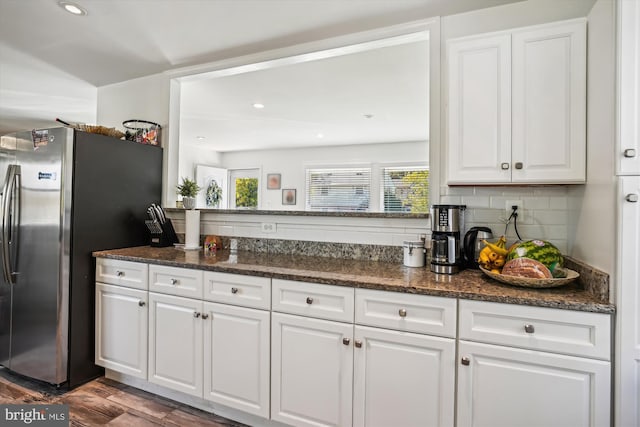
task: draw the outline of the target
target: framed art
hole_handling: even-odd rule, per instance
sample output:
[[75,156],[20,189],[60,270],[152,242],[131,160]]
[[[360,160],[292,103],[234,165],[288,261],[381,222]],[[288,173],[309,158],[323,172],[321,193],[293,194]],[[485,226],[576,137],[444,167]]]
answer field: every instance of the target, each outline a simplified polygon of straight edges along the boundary
[[295,205],[296,203],[296,189],[283,189],[282,192],[282,204],[285,205]]
[[281,187],[281,174],[274,173],[272,174],[267,174],[267,189],[280,189]]

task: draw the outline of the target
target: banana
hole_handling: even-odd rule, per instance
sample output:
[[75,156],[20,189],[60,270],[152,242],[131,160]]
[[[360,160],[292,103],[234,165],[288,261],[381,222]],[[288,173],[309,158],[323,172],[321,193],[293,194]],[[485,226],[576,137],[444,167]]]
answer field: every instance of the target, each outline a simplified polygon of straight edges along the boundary
[[508,252],[506,248],[504,246],[506,242],[506,238],[500,247],[498,243],[502,242],[502,237],[497,244],[490,243],[483,239],[483,243],[492,250],[492,251],[501,256],[506,256]]
[[483,239],[485,246],[479,253],[478,262],[482,267],[493,272],[500,273],[506,261],[506,256],[509,251],[505,248],[506,244],[506,238],[503,234],[496,243],[490,243]]

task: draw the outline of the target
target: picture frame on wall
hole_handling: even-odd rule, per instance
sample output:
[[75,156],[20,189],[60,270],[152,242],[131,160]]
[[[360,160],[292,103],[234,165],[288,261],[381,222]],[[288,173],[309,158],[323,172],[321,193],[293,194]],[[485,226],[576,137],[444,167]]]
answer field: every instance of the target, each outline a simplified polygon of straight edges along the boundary
[[280,189],[281,187],[281,174],[275,173],[271,173],[273,174],[267,174],[267,189]]
[[283,189],[282,192],[282,205],[295,205],[296,203],[296,189]]

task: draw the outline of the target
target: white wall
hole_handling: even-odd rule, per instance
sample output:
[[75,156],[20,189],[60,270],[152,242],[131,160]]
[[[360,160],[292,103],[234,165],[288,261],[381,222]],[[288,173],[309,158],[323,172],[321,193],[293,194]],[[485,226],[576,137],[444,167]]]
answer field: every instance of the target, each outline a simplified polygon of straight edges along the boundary
[[[570,187],[570,226],[569,230],[571,255],[612,275],[611,283],[615,284],[615,266],[616,230],[616,190],[614,177],[615,99],[616,60],[615,51],[615,3],[610,0],[598,0],[588,17],[589,29],[588,33],[587,130],[587,186]],[[615,294],[611,291],[610,296],[614,302]]]
[[97,87],[70,75],[40,60],[8,47],[0,41],[0,115],[3,119],[0,123],[0,135],[20,130],[61,126],[55,119],[60,118],[65,121],[92,124],[96,124],[97,98]]
[[[506,200],[523,200],[525,212],[519,221],[519,229],[523,238],[542,238],[554,242],[559,248],[591,263],[608,272],[612,272],[611,261],[600,257],[599,252],[613,252],[613,243],[603,243],[597,254],[592,248],[592,241],[599,240],[608,231],[596,232],[593,238],[580,236],[601,226],[601,215],[607,215],[605,230],[609,229],[614,213],[597,212],[597,201],[608,189],[605,173],[593,175],[595,152],[590,154],[589,182],[586,186],[512,187],[449,187],[440,184],[441,198],[433,202],[448,203],[463,203],[468,205],[467,225],[489,225],[498,236],[505,230],[501,218],[505,217],[504,206]],[[443,17],[440,22],[442,36],[440,46],[443,58],[441,65],[442,79],[446,80],[446,40],[451,38],[585,16],[594,0],[567,1],[547,0],[535,0],[516,3],[462,14]],[[341,232],[335,232],[339,219],[325,218],[318,223],[306,216],[293,221],[286,218],[285,222],[296,222],[294,236],[303,239],[307,236],[313,236],[325,241],[341,238]],[[138,91],[128,94],[122,91],[120,96],[107,101],[105,97],[114,87],[104,91],[101,87],[99,94],[99,114],[103,113],[102,108],[109,108],[112,113],[118,113],[121,108],[131,108],[130,100],[140,102],[137,96]],[[613,147],[613,140],[607,140],[608,130],[589,125],[589,150],[603,150],[609,157]],[[352,229],[360,231],[357,240],[361,243],[375,243],[389,238],[381,239],[375,225],[380,225],[378,221],[360,218],[353,220],[362,227]],[[270,222],[270,217],[255,217],[251,227],[243,227],[239,224],[247,222],[246,216],[237,215],[236,222],[229,217],[228,222],[246,237],[264,237],[259,229],[259,222]],[[594,62],[590,60],[588,73],[602,73],[603,88],[609,83],[613,86],[613,78],[604,66],[598,71]],[[599,6],[595,8],[592,17],[603,25],[606,20],[602,11],[611,0],[599,0]],[[447,101],[445,96],[440,105],[442,141],[446,141],[446,107]],[[441,153],[441,165],[444,151],[437,148],[438,138],[434,137],[432,151]],[[209,228],[223,227],[220,234],[227,234],[223,220]],[[586,212],[578,217],[573,210],[577,207],[585,208]],[[598,90],[598,85],[591,77],[589,90]],[[608,43],[603,43],[602,57],[607,57]],[[434,181],[444,182],[444,170],[439,176],[433,177]],[[440,94],[446,95],[446,81],[442,81]],[[278,172],[267,165],[263,169],[263,173]],[[406,235],[411,235],[416,230],[428,225],[422,223]],[[168,105],[157,104],[156,108],[168,110]],[[402,244],[398,237],[389,237],[396,244]],[[283,175],[283,186],[288,186],[287,175]],[[269,195],[272,209],[278,205]],[[593,97],[589,97],[590,108],[594,108]],[[435,169],[436,160],[431,158],[431,166]],[[395,234],[391,231],[390,236],[402,236],[402,232]],[[508,235],[514,239],[513,226]],[[346,230],[353,224],[346,224],[341,230]],[[129,118],[120,114],[119,121]],[[605,111],[608,105],[597,107]],[[590,112],[589,120],[596,120]],[[229,165],[233,164],[232,158],[228,157]],[[599,54],[590,49],[590,55]],[[286,164],[278,167],[285,171]],[[577,13],[576,4],[582,8]]]
[[[305,166],[333,166],[342,165],[346,167],[350,165],[356,166],[364,164],[373,165],[372,180],[378,178],[376,171],[378,166],[389,165],[396,163],[411,163],[420,162],[427,163],[428,151],[428,142],[417,142],[391,143],[288,149],[258,150],[223,153],[221,157],[223,167],[232,169],[237,168],[259,167],[262,171],[259,199],[261,208],[269,210],[305,210]],[[281,203],[282,190],[266,190],[266,178],[269,173],[281,173],[281,189],[288,189],[292,188],[297,190],[297,202],[295,206],[286,206]],[[379,194],[371,194],[371,205],[376,207],[379,203]]]
[[[505,202],[512,200],[519,200],[523,202],[523,211],[518,218],[518,230],[523,239],[539,238],[547,240],[558,246],[561,251],[575,255],[579,258],[587,253],[573,250],[576,215],[572,210],[576,204],[582,204],[580,192],[591,188],[591,182],[584,186],[537,186],[509,187],[505,186],[485,187],[449,187],[442,184],[440,203],[467,204],[466,222],[467,227],[478,225],[490,226],[496,236],[505,233]],[[441,47],[443,54],[441,66],[443,78],[442,126],[443,140],[447,142],[447,71],[446,44],[448,39],[489,32],[585,16],[575,10],[576,3],[571,1],[537,0],[517,3],[460,14],[443,17],[441,21],[442,35]],[[593,215],[584,218],[581,228],[588,229],[599,226]],[[513,225],[508,228],[507,237],[510,242],[517,239]],[[599,141],[611,151],[613,139]],[[441,182],[446,183],[446,172],[443,166],[440,170]],[[445,150],[441,154],[441,165],[446,165]],[[602,78],[609,77],[608,84],[613,85],[613,76],[602,75]],[[609,262],[605,267],[598,263],[594,265],[610,268],[604,271],[611,271]],[[593,61],[589,61],[588,67],[594,66]],[[589,5],[589,1],[585,0],[583,5]],[[588,75],[593,71],[588,68]],[[608,104],[601,108],[608,108]]]

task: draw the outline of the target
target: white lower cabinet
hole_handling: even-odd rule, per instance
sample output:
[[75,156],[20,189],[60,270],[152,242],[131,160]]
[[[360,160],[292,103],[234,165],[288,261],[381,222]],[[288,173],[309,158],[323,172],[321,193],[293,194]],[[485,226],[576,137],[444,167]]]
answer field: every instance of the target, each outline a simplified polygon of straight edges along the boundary
[[148,380],[153,383],[167,387],[191,395],[201,397],[203,392],[203,322],[202,318],[203,302],[198,300],[150,292],[149,297],[149,367]]
[[147,379],[147,355],[148,315],[147,311],[148,295],[147,291],[118,286],[96,283],[96,305],[95,320],[96,324],[95,363],[100,366],[140,378]]
[[272,342],[271,419],[295,426],[351,426],[352,419],[353,348],[350,344],[353,338],[353,325],[351,324],[279,313],[272,313]]
[[[98,260],[96,292],[96,364],[186,394],[184,402],[196,402],[192,396],[290,426],[393,427],[543,427],[595,427],[611,425],[611,315],[381,291],[214,272],[195,274],[186,269],[154,268],[139,263]],[[159,290],[148,292],[147,281]]]
[[523,307],[506,304],[460,300],[460,324],[458,350],[459,358],[457,392],[457,427],[494,427],[566,427],[593,427],[610,425],[611,404],[610,315],[537,307]]
[[431,426],[436,427],[453,426],[454,411],[455,357],[455,340],[451,339],[355,325],[354,343],[354,376],[353,425],[359,427],[398,427]]
[[205,318],[204,327],[204,398],[249,413],[267,418],[269,417],[270,345],[270,315],[268,311],[205,302],[203,314]]

